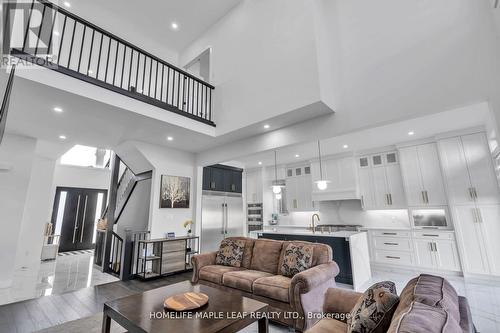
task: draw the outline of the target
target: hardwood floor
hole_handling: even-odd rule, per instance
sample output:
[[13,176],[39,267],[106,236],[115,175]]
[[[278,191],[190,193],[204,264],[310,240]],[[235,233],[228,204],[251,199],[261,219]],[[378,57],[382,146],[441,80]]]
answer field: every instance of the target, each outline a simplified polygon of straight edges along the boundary
[[50,327],[66,322],[91,316],[102,312],[104,303],[111,300],[183,281],[191,278],[191,272],[187,272],[155,280],[144,282],[139,280],[123,281],[114,282],[78,290],[58,295],[52,295],[0,306],[0,333],[18,333],[31,332]]

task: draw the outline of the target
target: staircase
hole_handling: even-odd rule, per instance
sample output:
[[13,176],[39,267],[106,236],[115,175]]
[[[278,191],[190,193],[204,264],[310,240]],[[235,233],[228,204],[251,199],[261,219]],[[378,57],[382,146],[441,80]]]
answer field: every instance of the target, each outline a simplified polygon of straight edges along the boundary
[[[118,223],[131,196],[138,182],[152,178],[152,171],[136,174],[124,163],[115,155],[112,165],[112,179],[109,204],[105,210],[101,218],[107,218],[108,224],[107,231],[100,231],[100,237],[97,237],[96,250],[94,261],[95,264],[101,266],[103,271],[116,276],[123,280],[127,280],[132,278],[133,267],[135,260],[136,249],[135,248],[137,240],[147,239],[149,236],[149,231],[129,231],[124,235],[120,235],[113,231],[113,225]],[[118,179],[116,183],[112,180]]]
[[[56,71],[112,91],[181,115],[215,127],[213,120],[212,95],[214,87],[208,83],[165,61],[82,18],[46,0],[33,0],[30,6],[23,7],[28,20],[23,32],[19,32],[20,45],[10,46],[10,54],[24,61],[30,62]],[[7,1],[4,8],[7,15],[5,20],[8,31],[14,31],[13,21],[7,14],[15,9],[16,3]],[[38,29],[33,27],[32,21],[42,16]]]
[[0,144],[1,144],[5,130],[7,118],[10,102],[10,97],[13,85],[15,73],[15,67],[14,65],[11,69],[10,75],[7,84],[0,110]]

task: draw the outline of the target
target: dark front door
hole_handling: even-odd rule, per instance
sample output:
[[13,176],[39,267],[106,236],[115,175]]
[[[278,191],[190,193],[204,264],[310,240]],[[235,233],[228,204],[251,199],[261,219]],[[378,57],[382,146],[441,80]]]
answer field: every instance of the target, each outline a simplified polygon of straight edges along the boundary
[[59,251],[62,252],[89,249],[94,248],[96,224],[106,206],[107,194],[106,190],[76,188],[57,187],[52,218],[54,226],[55,234],[60,234]]

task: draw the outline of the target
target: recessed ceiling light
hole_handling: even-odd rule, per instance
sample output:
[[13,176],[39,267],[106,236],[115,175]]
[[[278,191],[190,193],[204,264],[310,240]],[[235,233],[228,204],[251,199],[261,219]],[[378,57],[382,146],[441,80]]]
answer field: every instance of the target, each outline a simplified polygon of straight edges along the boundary
[[413,131],[409,131],[408,134],[410,136],[412,136],[416,133]]
[[90,75],[94,73],[93,70],[88,70],[88,74],[90,74]]
[[60,134],[59,139],[64,140],[67,138],[65,135],[61,135]]
[[296,154],[295,157],[298,158],[301,156],[298,154]]
[[60,35],[59,31],[55,31],[53,32],[55,36],[59,36]]
[[260,161],[259,160],[258,165],[262,165],[262,162]]
[[270,127],[270,125],[269,124],[265,124],[263,127],[265,128],[263,129],[269,129]]
[[65,6],[68,8],[72,7],[71,6],[71,4],[69,2],[65,1],[64,3],[64,7]]
[[350,147],[346,144],[344,144],[343,147],[345,149],[349,148]]
[[60,107],[55,107],[52,109],[56,112],[61,113],[63,112],[63,109]]
[[167,138],[168,141],[172,141],[175,139],[173,137],[169,136]]
[[178,23],[174,22],[171,23],[171,28],[174,30],[178,30],[179,26]]

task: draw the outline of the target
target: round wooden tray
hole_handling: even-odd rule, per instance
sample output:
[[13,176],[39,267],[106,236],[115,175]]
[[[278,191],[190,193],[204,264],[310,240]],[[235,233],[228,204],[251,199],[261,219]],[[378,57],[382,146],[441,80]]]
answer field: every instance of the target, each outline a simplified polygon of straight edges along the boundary
[[184,311],[193,310],[202,307],[208,303],[209,298],[206,294],[193,292],[188,292],[168,297],[164,302],[164,307],[167,309],[177,311]]

